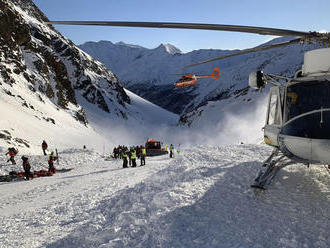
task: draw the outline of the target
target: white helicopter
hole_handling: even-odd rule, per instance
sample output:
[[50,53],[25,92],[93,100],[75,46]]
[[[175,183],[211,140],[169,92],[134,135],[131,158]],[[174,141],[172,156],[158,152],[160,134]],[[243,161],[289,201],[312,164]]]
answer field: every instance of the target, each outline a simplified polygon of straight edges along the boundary
[[[279,170],[285,166],[298,162],[308,165],[312,163],[330,165],[330,47],[306,52],[302,69],[297,72],[294,78],[289,78],[271,74],[266,74],[261,71],[252,72],[249,77],[249,86],[255,89],[263,89],[268,82],[274,85],[270,90],[266,120],[264,128],[264,140],[266,144],[274,147],[272,154],[264,161],[263,166],[254,182],[251,186],[263,189],[269,184]],[[233,25],[159,22],[135,22],[61,21],[51,21],[47,24],[84,25],[119,26],[153,28],[174,28],[228,31],[251,33],[266,35],[297,37],[291,41],[248,49],[189,65],[183,68],[195,66],[238,55],[280,47],[298,43],[309,43],[330,44],[330,33],[308,32],[271,28]]]

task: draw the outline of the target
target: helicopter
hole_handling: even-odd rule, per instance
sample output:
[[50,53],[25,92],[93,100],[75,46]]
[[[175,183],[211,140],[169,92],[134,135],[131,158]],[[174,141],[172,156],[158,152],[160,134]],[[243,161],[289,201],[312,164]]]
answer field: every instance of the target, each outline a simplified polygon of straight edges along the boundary
[[[251,186],[262,189],[269,185],[279,170],[290,164],[296,163],[311,164],[330,164],[330,48],[321,48],[304,53],[304,63],[301,70],[297,71],[294,77],[290,78],[279,75],[267,74],[262,71],[251,72],[249,76],[249,86],[254,89],[261,90],[268,84],[274,85],[270,88],[264,132],[264,140],[266,144],[275,148],[268,158],[262,163],[262,167]],[[185,66],[187,68],[239,55],[286,46],[294,44],[313,43],[329,45],[330,41],[330,33],[310,32],[261,27],[234,25],[189,23],[155,22],[131,22],[105,21],[101,22],[95,21],[51,21],[47,24],[84,25],[119,26],[129,27],[197,29],[251,33],[265,35],[297,37],[289,41],[246,49]]]
[[202,75],[188,74],[181,77],[180,78],[175,84],[174,82],[174,86],[179,87],[187,86],[191,86],[197,84],[198,79],[205,78],[210,78],[219,79],[220,77],[219,67],[215,67],[213,71],[210,75]]

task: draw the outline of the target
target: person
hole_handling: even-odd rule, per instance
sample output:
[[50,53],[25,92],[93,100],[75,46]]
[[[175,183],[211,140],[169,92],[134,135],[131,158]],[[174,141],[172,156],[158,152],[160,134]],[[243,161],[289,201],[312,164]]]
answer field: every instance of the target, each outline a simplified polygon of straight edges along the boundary
[[128,168],[128,158],[127,160],[128,156],[128,150],[124,151],[123,151],[122,155],[123,163],[123,168]]
[[136,167],[136,152],[134,148],[130,150],[131,157],[132,167]]
[[46,153],[46,151],[48,147],[48,146],[45,140],[43,140],[42,144],[42,148],[44,155],[48,155]]
[[173,152],[174,148],[172,144],[171,144],[169,148],[170,152],[170,158],[174,157],[173,156]]
[[140,146],[136,146],[135,149],[137,158],[140,159],[141,155],[141,147]]
[[129,166],[133,165],[132,164],[132,158],[131,157],[132,153],[134,150],[132,146],[130,146],[128,155],[129,161]]
[[54,173],[56,172],[56,168],[54,166],[54,162],[55,160],[56,162],[57,158],[58,157],[54,156],[54,152],[52,151],[49,156],[48,162],[49,168],[48,167],[48,172]]
[[113,156],[116,160],[118,156],[117,157],[118,152],[118,148],[116,147],[114,147],[113,150]]
[[168,151],[168,144],[166,144],[165,147],[165,151]]
[[177,154],[180,154],[181,150],[180,149],[180,145],[182,144],[179,144],[177,150]]
[[23,161],[23,167],[25,174],[25,179],[28,180],[31,178],[29,177],[33,178],[33,176],[30,171],[31,169],[31,167],[27,157],[23,156],[21,158]]
[[145,164],[146,150],[146,148],[142,146],[141,151],[141,152],[140,156],[141,162],[140,166],[144,166]]
[[11,157],[7,160],[7,162],[11,161],[14,166],[16,163],[15,159],[14,158],[16,154],[17,156],[18,150],[12,147],[10,148],[8,148],[8,153],[7,151],[6,156],[7,154]]

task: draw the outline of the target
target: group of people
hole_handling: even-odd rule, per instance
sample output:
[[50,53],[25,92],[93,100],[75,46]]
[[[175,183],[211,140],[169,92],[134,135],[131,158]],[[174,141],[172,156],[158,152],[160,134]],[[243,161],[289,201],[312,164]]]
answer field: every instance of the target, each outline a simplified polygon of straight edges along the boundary
[[113,151],[113,157],[116,159],[122,159],[123,161],[123,168],[128,168],[128,166],[135,167],[137,166],[136,159],[140,159],[140,166],[144,166],[146,163],[145,164],[146,152],[146,148],[143,146],[134,146],[128,147],[120,145],[119,146],[114,148]]
[[[32,178],[31,167],[28,157],[27,157],[23,155],[21,158],[22,160],[22,164],[24,171],[25,175],[25,179],[28,180],[31,178]],[[54,166],[54,160],[55,162],[58,158],[58,156],[55,156],[54,152],[52,151],[51,151],[48,157],[48,172],[50,173],[54,173],[56,172],[56,168]],[[9,161],[14,165],[16,165],[15,157],[18,153],[18,149],[13,148],[15,147],[9,147],[7,153],[5,154],[10,156],[10,158],[6,161],[9,162]],[[41,145],[43,152],[43,153],[45,156],[47,155],[46,150],[48,149],[48,145],[45,140],[44,140]]]
[[[123,168],[128,168],[129,166],[133,167],[137,167],[136,160],[139,159],[140,161],[140,166],[144,166],[145,164],[145,159],[147,155],[146,149],[143,145],[137,146],[132,146],[128,147],[123,145],[119,145],[119,146],[113,148],[113,158],[118,159],[122,159],[123,161]],[[174,146],[171,144],[169,147],[169,154],[170,158],[174,158]],[[167,150],[167,144],[165,149]]]
[[[116,159],[123,159],[123,168],[133,167],[137,167],[137,159],[141,160],[140,161],[140,166],[144,166],[146,163],[145,159],[147,155],[145,147],[141,145],[139,146],[132,146],[128,147],[123,145],[119,145],[113,149],[113,157]],[[31,171],[31,166],[28,157],[22,156],[21,158],[23,163],[23,167],[25,174],[26,181],[32,176]],[[56,173],[56,168],[54,167],[54,163],[58,158],[52,150],[48,156],[48,173]],[[11,146],[6,154],[10,157],[7,162],[11,161],[14,166],[16,164],[15,157],[18,153],[18,150]],[[43,155],[47,155],[48,144],[44,139],[41,145]],[[170,158],[172,158],[174,154],[174,148],[172,144],[169,147],[170,154]],[[84,145],[84,149],[86,148]],[[167,151],[167,144],[166,149]]]

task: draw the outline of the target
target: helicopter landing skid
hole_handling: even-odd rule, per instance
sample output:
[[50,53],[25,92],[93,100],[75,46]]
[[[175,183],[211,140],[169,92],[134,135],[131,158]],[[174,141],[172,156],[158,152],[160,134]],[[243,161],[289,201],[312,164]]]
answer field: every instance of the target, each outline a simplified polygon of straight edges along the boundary
[[281,161],[285,158],[284,154],[277,158],[279,151],[277,148],[272,153],[264,162],[262,166],[266,168],[267,169],[260,169],[251,187],[266,190],[265,186],[269,185],[274,177],[275,177],[278,171],[282,168],[289,164]]

